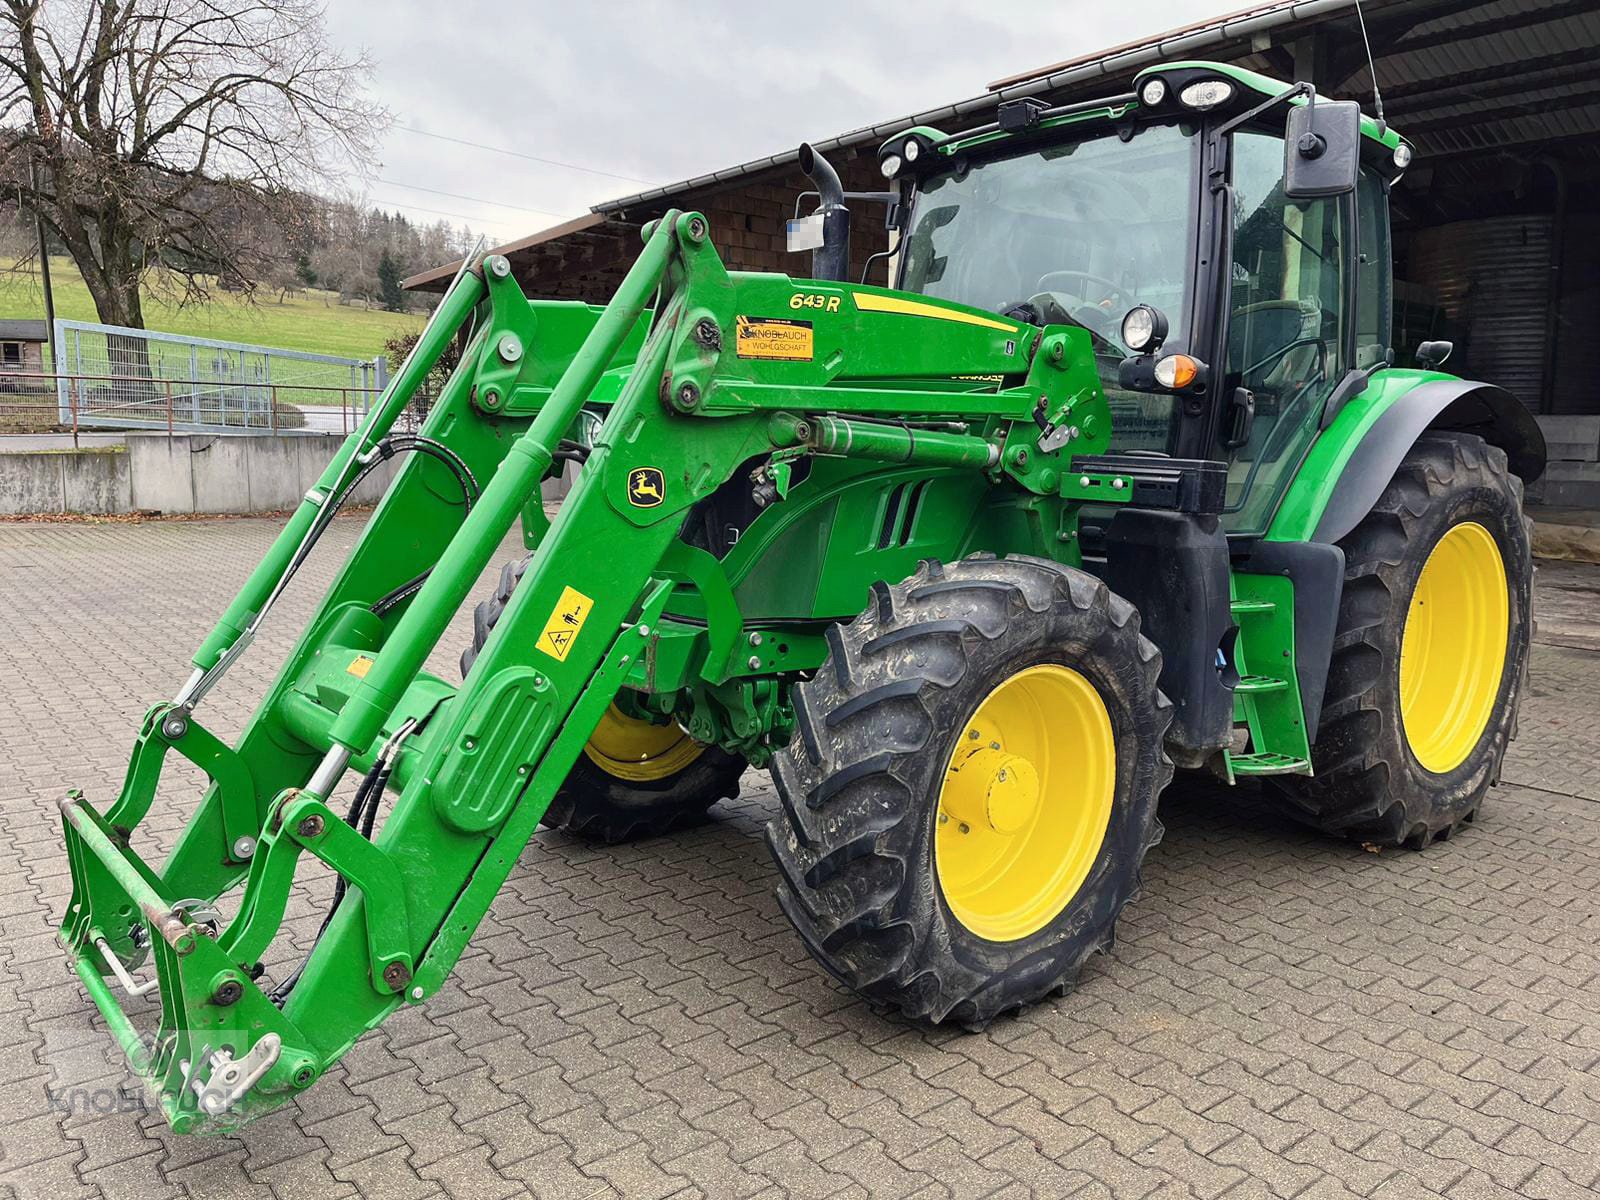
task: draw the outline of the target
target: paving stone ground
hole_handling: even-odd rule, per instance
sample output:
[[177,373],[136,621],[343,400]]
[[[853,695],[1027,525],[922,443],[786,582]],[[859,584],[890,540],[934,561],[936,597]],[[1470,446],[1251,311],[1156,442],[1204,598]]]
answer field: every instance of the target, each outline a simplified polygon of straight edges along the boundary
[[[151,1111],[59,1111],[49,1097],[76,1082],[112,1098],[123,1081],[103,1025],[52,940],[68,889],[54,800],[72,783],[104,803],[117,787],[139,714],[182,682],[185,658],[276,531],[266,520],[125,525],[0,525],[0,1197],[399,1197],[936,1196],[1528,1198],[1592,1196],[1600,1178],[1600,659],[1583,636],[1600,571],[1567,566],[1541,575],[1541,603],[1563,611],[1566,632],[1537,646],[1519,740],[1479,825],[1431,851],[1373,854],[1299,830],[1253,796],[1180,780],[1162,802],[1167,839],[1148,859],[1144,895],[1126,914],[1114,955],[1096,961],[1075,993],[978,1034],[913,1028],[876,1016],[811,964],[776,907],[761,829],[776,800],[756,773],[709,826],[644,844],[602,849],[544,832],[536,836],[449,985],[423,1007],[401,1011],[299,1100],[229,1139],[177,1139]],[[319,552],[255,648],[205,708],[208,723],[232,736],[261,692],[337,555]],[[171,775],[144,849],[158,859],[194,797],[195,776]],[[295,893],[288,956],[308,947],[330,881],[318,877]],[[338,521],[329,549],[348,548],[360,526]],[[434,666],[448,672],[464,622]]]

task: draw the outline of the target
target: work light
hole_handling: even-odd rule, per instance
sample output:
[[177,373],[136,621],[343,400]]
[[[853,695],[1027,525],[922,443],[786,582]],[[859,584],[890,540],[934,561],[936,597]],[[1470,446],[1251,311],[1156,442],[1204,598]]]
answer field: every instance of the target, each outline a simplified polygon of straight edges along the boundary
[[1122,342],[1127,348],[1137,353],[1152,352],[1158,348],[1167,334],[1168,324],[1164,315],[1150,305],[1139,304],[1129,310],[1124,316],[1121,327]]
[[893,179],[899,172],[903,162],[899,155],[888,154],[880,161],[880,169],[883,176],[887,179]]
[[909,138],[905,144],[903,153],[906,163],[915,162],[920,152],[920,143],[914,138]]
[[1152,78],[1143,84],[1140,93],[1142,103],[1148,107],[1155,107],[1160,105],[1167,96],[1167,86],[1164,80],[1157,78]]
[[1190,84],[1183,88],[1179,95],[1180,102],[1190,109],[1205,110],[1213,108],[1227,101],[1233,95],[1233,86],[1224,80],[1203,80]]

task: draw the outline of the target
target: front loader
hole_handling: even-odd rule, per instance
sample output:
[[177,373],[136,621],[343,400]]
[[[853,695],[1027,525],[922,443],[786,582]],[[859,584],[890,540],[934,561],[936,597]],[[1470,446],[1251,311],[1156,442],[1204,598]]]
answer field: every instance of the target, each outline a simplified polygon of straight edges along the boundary
[[[1297,818],[1368,843],[1425,845],[1473,820],[1513,731],[1528,650],[1530,555],[1519,480],[1542,470],[1543,445],[1528,413],[1500,389],[1442,374],[1440,343],[1401,369],[1389,343],[1388,189],[1410,160],[1409,146],[1355,109],[1226,65],[1177,63],[1144,71],[1129,94],[1054,110],[1030,98],[1000,105],[995,124],[954,136],[918,127],[886,142],[878,161],[893,191],[894,289],[849,282],[838,179],[809,149],[801,157],[822,191],[815,279],[725,270],[703,215],[671,210],[644,229],[644,250],[605,308],[527,299],[500,255],[468,260],[385,395],[334,458],[194,657],[188,683],[145,716],[122,790],[103,811],[75,790],[62,803],[73,890],[60,935],[86,988],[175,1129],[224,1130],[288,1101],[390,1013],[438,991],[539,824],[612,841],[695,822],[752,767],[770,769],[781,801],[768,829],[781,905],[811,953],[843,984],[914,1019],[977,1024],[1069,986],[1135,892],[1173,766],[1265,781]],[[405,462],[236,745],[203,727],[199,712],[363,473],[399,454]],[[148,866],[135,847],[169,753],[198,765],[212,781],[164,866]],[[262,971],[305,857],[330,866],[338,885],[310,954],[291,970]],[[519,524],[527,551],[479,606],[458,682],[423,667],[507,534]],[[464,353],[419,433],[397,432],[396,419],[453,339]],[[541,505],[540,482],[565,469],[575,481],[552,520]]]

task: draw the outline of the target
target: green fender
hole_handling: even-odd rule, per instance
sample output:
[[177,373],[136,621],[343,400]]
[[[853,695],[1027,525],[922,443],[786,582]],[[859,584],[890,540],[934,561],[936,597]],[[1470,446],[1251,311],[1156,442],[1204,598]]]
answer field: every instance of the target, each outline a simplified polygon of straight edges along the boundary
[[1544,472],[1546,457],[1544,437],[1533,415],[1509,393],[1495,386],[1434,371],[1390,368],[1376,373],[1362,391],[1349,399],[1315,441],[1265,534],[1268,541],[1335,543],[1357,525],[1371,509],[1420,435],[1428,429],[1457,430],[1476,434],[1507,451],[1511,470],[1527,484]]

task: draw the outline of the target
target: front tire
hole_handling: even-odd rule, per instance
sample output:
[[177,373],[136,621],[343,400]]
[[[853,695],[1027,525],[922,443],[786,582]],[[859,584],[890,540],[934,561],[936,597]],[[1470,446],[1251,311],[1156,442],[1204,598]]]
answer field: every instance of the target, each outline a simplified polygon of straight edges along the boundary
[[782,873],[777,899],[811,953],[833,976],[871,1000],[917,1019],[978,1025],[1070,985],[1091,953],[1110,947],[1116,918],[1138,889],[1143,855],[1161,837],[1155,804],[1173,769],[1161,747],[1172,712],[1157,688],[1160,660],[1130,605],[1084,572],[1041,559],[977,557],[947,566],[927,562],[901,585],[875,585],[873,605],[852,623],[830,628],[831,655],[815,677],[796,689],[797,738],[773,760],[781,811],[768,825],[767,840]]
[[1285,777],[1273,782],[1295,816],[1319,829],[1377,846],[1424,847],[1474,821],[1489,787],[1497,783],[1524,689],[1531,633],[1532,527],[1522,511],[1522,483],[1509,471],[1506,453],[1471,434],[1428,432],[1413,447],[1369,515],[1345,539],[1346,577],[1318,737],[1313,750],[1314,779]]

